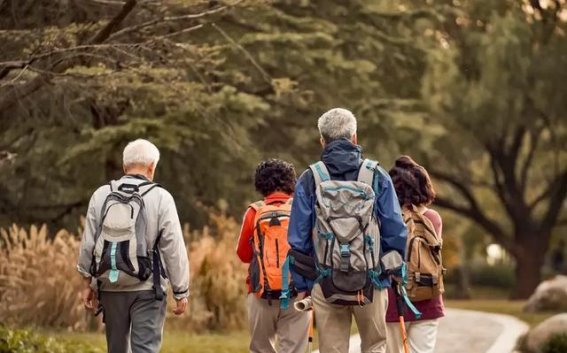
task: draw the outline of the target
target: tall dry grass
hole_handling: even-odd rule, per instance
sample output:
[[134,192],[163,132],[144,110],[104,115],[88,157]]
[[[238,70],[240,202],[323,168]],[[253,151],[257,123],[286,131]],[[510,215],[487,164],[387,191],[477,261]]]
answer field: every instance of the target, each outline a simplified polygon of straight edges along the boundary
[[19,326],[39,326],[65,328],[76,330],[86,329],[88,320],[87,316],[80,303],[80,290],[82,282],[75,269],[78,252],[79,243],[76,237],[66,231],[59,231],[53,237],[49,238],[45,226],[38,228],[33,226],[27,231],[14,225],[7,230],[0,229],[0,316],[5,324]]
[[[80,301],[80,290],[83,284],[76,268],[80,240],[78,236],[63,230],[58,232],[53,236],[48,236],[46,226],[39,228],[33,226],[28,230],[14,226],[6,230],[0,229],[0,323],[21,327],[34,326],[74,330],[80,331],[97,327],[91,315],[86,313]],[[239,226],[234,220],[220,215],[214,215],[210,226],[198,231],[192,231],[185,225],[184,234],[191,265],[191,295],[188,313],[181,317],[168,317],[167,326],[195,331],[240,329],[244,327],[246,315],[245,310],[245,267],[238,261],[234,249]]]
[[192,231],[186,226],[184,231],[187,242],[191,266],[191,296],[188,316],[178,318],[173,316],[167,325],[178,327],[188,327],[195,331],[208,330],[218,331],[223,330],[242,329],[246,322],[246,311],[245,304],[246,288],[245,284],[246,272],[245,266],[239,261],[235,253],[236,241],[240,226],[234,220],[221,215],[212,215],[211,220],[211,225],[199,231]]

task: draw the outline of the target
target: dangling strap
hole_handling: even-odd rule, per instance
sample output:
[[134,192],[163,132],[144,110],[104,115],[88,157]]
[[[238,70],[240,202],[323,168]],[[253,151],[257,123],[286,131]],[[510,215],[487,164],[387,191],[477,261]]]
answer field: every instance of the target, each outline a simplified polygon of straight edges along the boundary
[[415,307],[409,298],[406,291],[405,287],[402,286],[401,288],[402,294],[403,299],[406,305],[413,313],[418,320],[420,319],[422,315],[420,311]]
[[412,312],[418,320],[421,318],[422,314],[414,305],[409,298],[405,287],[407,283],[407,269],[405,261],[402,265],[401,270],[402,283],[399,287],[401,291],[402,298],[406,305]]
[[159,242],[163,233],[160,232],[157,237],[152,251],[153,256],[152,263],[152,269],[153,285],[155,293],[155,298],[159,301],[163,300],[164,296],[164,292],[161,286],[161,258],[159,250]]
[[359,181],[371,186],[373,185],[374,176],[375,172],[378,167],[379,163],[375,161],[367,159],[365,159],[362,163],[359,171],[358,180]]
[[279,298],[280,302],[280,309],[288,309],[289,305],[290,292],[289,285],[289,274],[290,270],[289,268],[290,256],[288,255],[285,260],[282,267],[282,283],[281,294]]
[[316,187],[320,185],[322,182],[331,180],[330,179],[330,175],[327,168],[323,162],[321,161],[311,165],[310,168],[312,171],[315,182]]

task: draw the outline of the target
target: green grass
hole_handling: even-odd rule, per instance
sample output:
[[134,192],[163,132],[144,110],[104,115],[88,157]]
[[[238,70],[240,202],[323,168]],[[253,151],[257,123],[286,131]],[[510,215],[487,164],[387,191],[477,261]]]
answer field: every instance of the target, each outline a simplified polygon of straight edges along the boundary
[[[176,331],[165,331],[163,339],[162,353],[188,353],[192,352],[209,353],[244,353],[248,352],[249,334],[244,331],[221,334],[194,334],[190,332]],[[106,347],[105,338],[103,333],[76,333],[60,332],[54,333],[52,332],[43,334],[65,340],[86,343],[98,347],[105,351]]]
[[551,312],[547,313],[524,313],[522,310],[526,303],[525,301],[511,301],[503,299],[476,299],[472,300],[445,300],[446,307],[488,312],[511,315],[527,323],[532,327],[534,326],[555,314]]

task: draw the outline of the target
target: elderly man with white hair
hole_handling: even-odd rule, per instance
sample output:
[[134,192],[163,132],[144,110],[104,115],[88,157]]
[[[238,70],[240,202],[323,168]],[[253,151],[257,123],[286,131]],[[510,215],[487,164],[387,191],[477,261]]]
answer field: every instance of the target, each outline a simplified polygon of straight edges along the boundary
[[172,195],[153,181],[155,170],[160,157],[158,148],[147,140],[139,139],[128,144],[123,151],[124,176],[97,189],[90,198],[77,269],[84,278],[85,288],[82,294],[85,307],[90,310],[102,311],[105,324],[108,353],[157,353],[160,349],[166,310],[165,291],[169,280],[176,303],[174,314],[181,315],[186,311],[189,289],[189,263],[176,207]]
[[310,166],[299,178],[295,190],[288,232],[288,240],[291,246],[290,255],[291,272],[299,300],[310,292],[312,297],[319,336],[320,353],[347,353],[352,319],[353,315],[361,338],[361,353],[386,353],[386,329],[385,316],[388,299],[386,290],[390,285],[385,254],[401,263],[406,248],[406,229],[391,177],[374,161],[362,158],[362,148],[357,145],[357,122],[355,116],[346,109],[336,108],[325,113],[317,120],[323,149],[321,161]]

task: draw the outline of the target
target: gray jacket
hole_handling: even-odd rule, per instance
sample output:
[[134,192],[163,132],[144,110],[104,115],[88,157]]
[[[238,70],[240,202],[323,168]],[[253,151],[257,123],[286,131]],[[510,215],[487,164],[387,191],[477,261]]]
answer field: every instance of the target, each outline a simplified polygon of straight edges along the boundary
[[[171,284],[175,298],[180,299],[189,296],[189,264],[181,227],[174,200],[170,193],[161,187],[156,187],[143,197],[146,210],[147,227],[149,236],[148,247],[152,248],[159,233],[162,232],[159,249],[164,269]],[[79,259],[77,267],[79,272],[86,278],[91,277],[89,270],[91,265],[95,243],[95,234],[100,222],[103,203],[110,192],[109,184],[97,189],[92,196],[89,203],[80,250]],[[152,276],[147,280],[133,286],[124,287],[116,286],[102,286],[100,291],[130,291],[149,290],[153,288]],[[134,176],[124,176],[117,182],[127,182],[131,184],[139,184],[147,180]],[[165,292],[167,285],[167,279],[161,278],[162,286]]]

